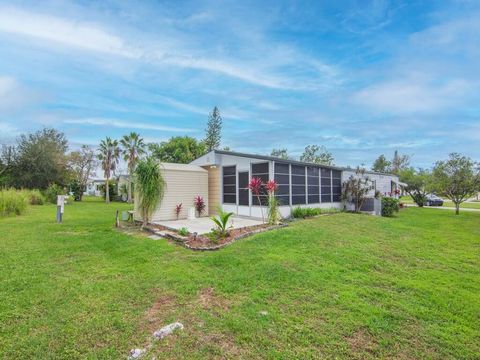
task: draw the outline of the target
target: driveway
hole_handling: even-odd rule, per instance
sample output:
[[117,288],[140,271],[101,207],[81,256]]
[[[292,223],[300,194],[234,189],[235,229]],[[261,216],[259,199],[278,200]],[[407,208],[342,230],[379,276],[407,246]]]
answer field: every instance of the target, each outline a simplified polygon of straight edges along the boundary
[[[153,223],[174,230],[178,230],[184,227],[187,228],[190,233],[204,234],[210,232],[215,225],[212,220],[208,217],[200,217],[202,218],[190,219],[185,219],[165,221],[158,221]],[[248,218],[234,217],[229,218],[228,227],[232,227],[236,229],[250,226],[261,225],[262,221],[257,220]]]

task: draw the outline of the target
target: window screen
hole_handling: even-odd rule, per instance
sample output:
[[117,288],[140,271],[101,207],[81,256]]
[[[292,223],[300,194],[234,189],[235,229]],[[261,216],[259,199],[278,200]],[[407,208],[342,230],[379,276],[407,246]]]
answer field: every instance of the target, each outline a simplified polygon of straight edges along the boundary
[[249,206],[249,192],[248,187],[249,177],[249,173],[247,172],[239,172],[238,175],[238,189],[239,205]]
[[305,173],[305,166],[293,165],[291,166],[292,172],[292,205],[306,204],[306,196]]
[[[269,181],[269,162],[264,163],[256,163],[251,165],[252,173],[252,178],[260,178],[264,184]],[[268,201],[267,192],[263,186],[260,197],[261,205],[267,205]],[[252,204],[258,206],[259,204],[257,196],[252,193]]]
[[308,195],[308,203],[311,204],[319,203],[320,201],[320,196],[319,173],[319,168],[310,166],[308,167],[307,168],[307,173]]
[[320,171],[321,179],[321,189],[320,187],[321,193],[321,202],[332,202],[332,188],[331,183],[332,177],[331,170],[322,168]]
[[236,166],[229,166],[227,167],[223,167],[223,203],[230,204],[236,204]]
[[278,185],[278,188],[276,192],[276,197],[281,205],[290,205],[290,181],[289,168],[290,170],[289,164],[281,163],[276,162],[274,168],[274,178]]
[[335,202],[340,202],[341,200],[341,172],[336,170],[332,170],[332,201]]

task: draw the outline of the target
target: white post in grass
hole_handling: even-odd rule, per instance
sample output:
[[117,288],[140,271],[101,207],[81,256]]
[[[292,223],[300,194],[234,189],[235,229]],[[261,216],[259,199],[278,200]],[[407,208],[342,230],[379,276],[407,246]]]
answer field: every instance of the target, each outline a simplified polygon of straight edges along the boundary
[[56,217],[57,223],[62,223],[62,219],[64,211],[65,197],[65,195],[57,195],[57,215]]

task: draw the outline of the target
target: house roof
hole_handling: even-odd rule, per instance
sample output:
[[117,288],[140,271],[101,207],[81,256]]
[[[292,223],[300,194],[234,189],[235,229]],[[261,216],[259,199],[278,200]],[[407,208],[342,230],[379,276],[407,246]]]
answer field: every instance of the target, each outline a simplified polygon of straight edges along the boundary
[[160,165],[162,169],[167,170],[183,171],[198,172],[208,172],[208,171],[201,167],[196,165],[188,164],[171,163],[161,162]]
[[[342,171],[354,171],[357,169],[352,168],[333,166],[313,163],[281,158],[272,156],[261,155],[257,154],[250,154],[230,151],[222,150],[212,150],[211,152],[218,154],[235,156],[242,157],[252,158],[270,161],[273,161],[298,165],[309,166],[319,166],[325,168]],[[391,176],[398,176],[393,174],[376,172],[372,171],[366,171],[366,173],[371,174]]]

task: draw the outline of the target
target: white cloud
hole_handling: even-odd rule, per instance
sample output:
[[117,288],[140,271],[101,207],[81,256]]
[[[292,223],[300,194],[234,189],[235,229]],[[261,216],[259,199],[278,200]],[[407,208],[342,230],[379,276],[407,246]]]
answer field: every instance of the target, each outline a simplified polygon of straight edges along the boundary
[[31,13],[12,8],[0,8],[0,31],[38,38],[42,40],[51,41],[70,46],[95,51],[135,58],[139,56],[138,52],[126,46],[121,38],[111,34],[95,25],[66,20],[56,17]]
[[[11,7],[0,7],[0,32],[15,34],[41,40],[41,45],[53,47],[60,45],[90,51],[112,55],[127,59],[151,63],[155,65],[165,65],[211,72],[238,79],[251,84],[275,89],[306,90],[317,89],[319,83],[309,73],[302,76],[303,81],[298,81],[298,76],[288,77],[274,72],[276,68],[280,69],[285,66],[300,66],[314,72],[316,76],[322,76],[329,79],[337,75],[336,69],[320,62],[315,59],[310,59],[291,49],[284,50],[281,46],[279,51],[273,47],[268,56],[250,58],[254,60],[234,60],[218,56],[214,57],[201,55],[204,49],[193,46],[179,36],[175,43],[170,40],[157,38],[154,42],[140,44],[112,32],[96,24],[78,21],[47,15],[29,12]],[[248,55],[250,50],[247,46],[244,50]],[[262,47],[262,51],[269,45],[264,43]],[[206,15],[202,15],[199,19],[204,19]]]
[[362,90],[353,95],[353,102],[378,111],[394,114],[404,114],[420,112],[437,112],[447,108],[454,107],[463,101],[465,96],[475,88],[475,84],[462,79],[454,79],[440,83],[413,76],[406,79],[397,79],[383,82],[373,85]]
[[104,126],[117,128],[132,129],[152,130],[157,131],[182,132],[189,132],[196,131],[193,129],[167,126],[148,123],[144,123],[135,121],[127,121],[114,119],[96,118],[82,118],[80,119],[69,119],[62,122],[70,124],[93,125],[94,126]]

